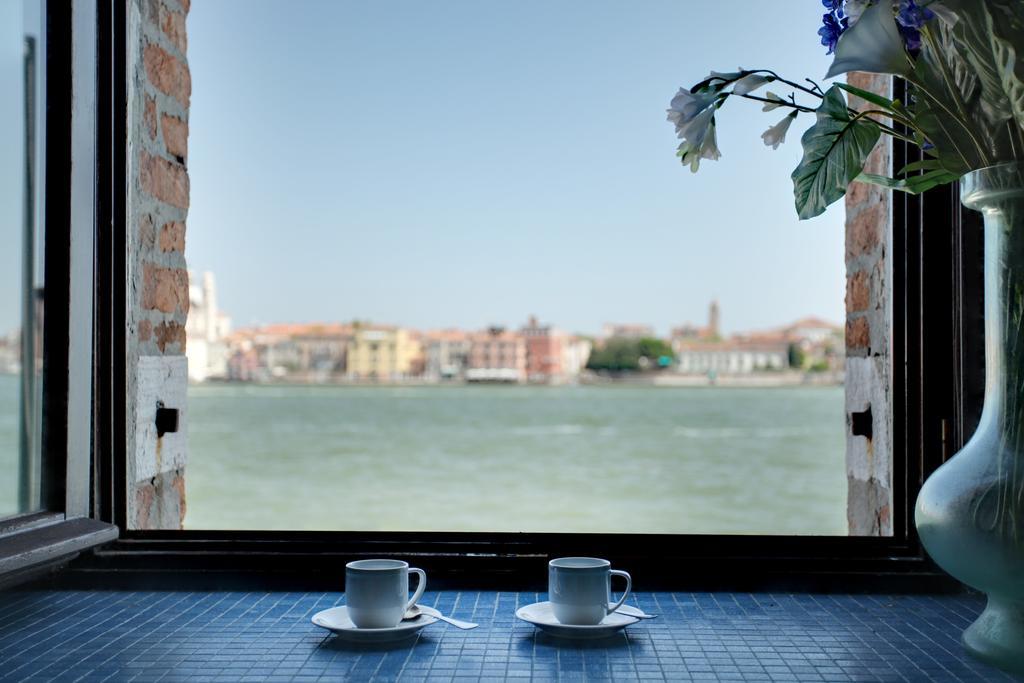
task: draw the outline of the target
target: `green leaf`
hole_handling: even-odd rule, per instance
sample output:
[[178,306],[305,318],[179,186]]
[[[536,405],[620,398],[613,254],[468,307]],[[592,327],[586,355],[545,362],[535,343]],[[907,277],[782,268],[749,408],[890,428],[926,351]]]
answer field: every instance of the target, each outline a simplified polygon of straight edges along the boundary
[[835,85],[845,91],[870,103],[885,110],[895,112],[899,112],[899,107],[894,105],[893,101],[875,93],[844,83],[836,83]]
[[[1016,159],[1019,153],[1013,145],[1013,128],[1024,129],[1024,62],[1018,54],[1024,44],[1024,3],[1019,0],[944,0],[943,5],[954,12],[958,19],[952,27],[944,24],[928,31],[938,43],[934,50],[926,43],[918,61],[919,68],[913,74],[933,92],[948,91],[939,78],[942,65],[952,72],[960,102],[965,107],[973,135],[967,139],[945,113],[926,111],[920,121],[928,128],[927,137],[936,144],[939,158],[959,156],[960,160],[947,165],[975,169],[998,160]],[[951,98],[949,104],[957,104]]]
[[861,173],[855,180],[876,185],[891,189],[907,192],[911,194],[919,194],[940,185],[944,185],[958,180],[960,176],[943,169],[938,169],[924,174],[911,176],[903,180],[875,174]]
[[1000,29],[995,23],[994,17],[990,13],[989,18],[990,22],[992,51],[1001,86],[1006,98],[1013,117],[1019,126],[1024,127],[1024,60],[1018,59],[1017,50],[1012,42],[1000,35]]
[[[943,72],[954,71],[955,47],[953,40],[944,40],[936,47],[926,40],[917,59],[912,80],[917,86],[913,93],[912,109],[915,128],[915,140],[922,148],[927,141],[935,147],[930,153],[942,161],[945,168],[961,173],[984,166],[983,160],[984,148],[975,143],[975,137],[984,137],[985,129],[974,115],[967,123],[974,135],[968,132],[952,113],[957,107],[955,98],[960,98],[971,111],[980,113],[980,90],[976,81],[967,80],[954,87],[969,88],[971,92],[961,91],[954,93],[947,87],[943,77]],[[943,106],[933,100],[933,96],[939,100]]]
[[932,158],[910,163],[906,165],[899,171],[899,175],[906,175],[913,172],[932,170],[941,169],[945,167],[942,164],[941,160]]
[[804,156],[792,175],[796,207],[801,220],[821,215],[830,204],[843,197],[848,186],[862,171],[865,161],[880,137],[880,131],[875,123],[863,118],[855,121],[851,117],[841,90],[833,84],[817,111],[817,121],[802,137]]
[[943,56],[953,69],[964,100],[971,106],[975,97],[974,87],[978,89],[977,96],[980,104],[988,118],[997,123],[1010,117],[1010,113],[1007,100],[1000,81],[998,70],[992,56],[991,34],[988,28],[992,18],[983,1],[961,9],[962,20],[958,21],[952,31],[955,42],[947,47]]

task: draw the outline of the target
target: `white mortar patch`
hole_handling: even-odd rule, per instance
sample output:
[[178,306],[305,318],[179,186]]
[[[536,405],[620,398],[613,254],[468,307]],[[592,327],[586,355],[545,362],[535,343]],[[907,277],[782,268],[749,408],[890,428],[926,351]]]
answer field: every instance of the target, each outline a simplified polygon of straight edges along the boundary
[[872,439],[870,446],[867,439],[847,433],[847,472],[849,477],[860,480],[875,479],[888,485],[891,480],[891,429],[888,384],[887,360],[883,357],[858,358],[849,356],[846,360],[846,409],[848,413],[865,411],[870,405],[872,412]]
[[[183,356],[141,356],[137,365],[135,482],[147,481],[161,473],[184,467],[187,461],[187,358]],[[155,421],[158,402],[162,402],[164,407],[179,410],[178,431],[158,438]]]

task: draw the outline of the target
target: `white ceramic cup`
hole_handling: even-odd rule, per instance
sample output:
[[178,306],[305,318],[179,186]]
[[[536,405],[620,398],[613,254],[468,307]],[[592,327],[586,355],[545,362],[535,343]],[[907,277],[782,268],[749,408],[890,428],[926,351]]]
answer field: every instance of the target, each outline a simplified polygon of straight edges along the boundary
[[[346,566],[346,582],[345,589],[347,614],[357,628],[393,628],[401,622],[405,612],[419,600],[426,588],[426,573],[418,568],[412,568],[404,561],[389,559],[370,559],[350,562]],[[419,578],[415,594],[409,599],[409,572],[418,574]]]
[[[631,589],[631,577],[627,572],[611,569],[609,561],[597,558],[579,557],[556,558],[549,562],[549,597],[555,617],[560,623],[572,625],[594,625],[599,623],[608,615],[619,609],[629,596]],[[625,592],[617,603],[610,605],[610,583],[612,575],[626,578]]]

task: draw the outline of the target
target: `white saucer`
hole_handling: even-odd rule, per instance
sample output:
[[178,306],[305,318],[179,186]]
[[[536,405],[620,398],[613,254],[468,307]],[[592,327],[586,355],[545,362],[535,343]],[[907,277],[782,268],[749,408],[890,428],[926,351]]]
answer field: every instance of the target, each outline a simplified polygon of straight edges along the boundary
[[555,617],[550,602],[545,601],[528,605],[520,608],[516,612],[516,617],[534,625],[550,635],[566,638],[587,639],[608,638],[625,627],[641,620],[631,614],[643,613],[632,606],[625,605],[617,611],[605,617],[598,625],[570,625],[560,623]]
[[312,617],[312,623],[333,632],[341,638],[352,642],[371,643],[392,642],[408,638],[424,627],[437,622],[438,611],[430,607],[420,605],[421,614],[415,619],[400,622],[397,626],[391,628],[363,629],[356,627],[347,614],[347,608],[343,606],[332,608],[319,612]]

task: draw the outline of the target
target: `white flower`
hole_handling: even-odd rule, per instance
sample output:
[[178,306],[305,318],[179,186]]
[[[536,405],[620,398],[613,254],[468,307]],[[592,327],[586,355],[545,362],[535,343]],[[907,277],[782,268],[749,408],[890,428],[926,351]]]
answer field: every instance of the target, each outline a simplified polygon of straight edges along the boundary
[[717,80],[724,82],[721,84],[734,81],[742,76],[742,71],[736,72],[718,72],[712,70],[706,80],[714,81]]
[[706,110],[715,100],[716,96],[714,93],[692,93],[688,90],[681,88],[670,104],[667,119],[675,124],[677,133],[681,138],[683,128],[702,112]]
[[713,120],[707,128],[699,145],[687,140],[680,144],[677,153],[683,163],[690,166],[691,172],[695,173],[698,171],[701,159],[719,160],[720,152],[717,146],[716,128]]
[[878,2],[863,10],[858,21],[841,36],[836,47],[834,60],[825,77],[829,78],[852,71],[861,71],[897,75],[907,75],[913,70],[913,65],[904,48],[904,43],[897,26],[890,4],[885,2]]
[[701,150],[701,158],[712,160],[718,160],[721,155],[717,145],[716,125],[712,119],[709,131],[704,140]]
[[773,79],[757,74],[750,74],[735,82],[733,88],[733,92],[738,95],[748,94],[756,90],[767,83],[771,82]]
[[797,111],[793,111],[778,123],[770,128],[762,134],[762,138],[766,146],[770,146],[776,150],[784,141],[789,128],[795,119],[798,113]]
[[786,104],[786,101],[773,92],[769,91],[766,94],[766,99],[771,100],[771,102],[766,102],[761,110],[764,112],[768,112]]
[[851,27],[856,24],[864,11],[869,5],[872,0],[847,0],[844,8],[844,12],[849,21],[849,26]]
[[[699,118],[692,121],[692,137],[688,136],[680,143],[678,152],[676,153],[684,164],[689,164],[690,170],[695,174],[700,166],[700,159],[710,159],[716,162],[722,155],[718,147],[718,136],[715,131],[715,120],[712,116],[705,119],[705,115],[701,114]],[[716,113],[714,109],[707,110],[712,115]]]
[[712,125],[715,112],[715,107],[712,106],[707,108],[690,121],[677,129],[679,138],[686,140],[698,148],[703,144],[704,139]]

